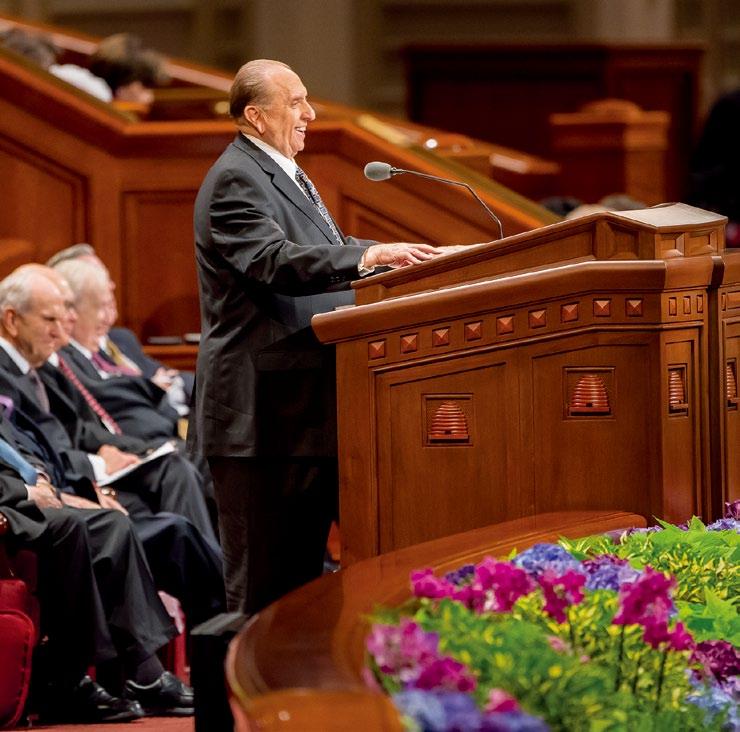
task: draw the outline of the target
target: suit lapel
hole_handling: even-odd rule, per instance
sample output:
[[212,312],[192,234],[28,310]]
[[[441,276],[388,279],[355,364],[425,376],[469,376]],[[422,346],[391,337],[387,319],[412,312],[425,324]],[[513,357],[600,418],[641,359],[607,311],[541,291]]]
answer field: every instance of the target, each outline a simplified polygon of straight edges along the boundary
[[16,388],[34,404],[40,407],[37,394],[11,357],[7,353],[4,349],[0,348],[0,367],[13,377],[13,382]]
[[63,348],[61,352],[63,358],[78,375],[98,382],[103,380],[91,362],[73,346],[69,345]]
[[[290,180],[287,174],[272,158],[239,134],[234,142],[235,146],[254,159],[257,163],[270,178],[274,187],[308,218],[313,224],[319,228],[330,245],[335,245],[336,241],[329,227],[314,204],[300,191],[296,183]],[[338,225],[336,231],[340,231]]]

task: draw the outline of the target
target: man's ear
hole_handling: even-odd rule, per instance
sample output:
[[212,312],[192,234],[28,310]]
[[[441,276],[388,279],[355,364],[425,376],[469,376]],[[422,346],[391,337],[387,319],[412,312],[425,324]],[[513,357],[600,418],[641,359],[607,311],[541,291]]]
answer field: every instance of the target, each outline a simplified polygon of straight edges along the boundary
[[17,334],[17,322],[18,314],[14,308],[7,308],[0,313],[0,323],[4,332],[14,338]]
[[265,132],[265,127],[261,111],[257,106],[251,105],[247,105],[244,109],[243,116],[247,123],[257,131],[261,135]]

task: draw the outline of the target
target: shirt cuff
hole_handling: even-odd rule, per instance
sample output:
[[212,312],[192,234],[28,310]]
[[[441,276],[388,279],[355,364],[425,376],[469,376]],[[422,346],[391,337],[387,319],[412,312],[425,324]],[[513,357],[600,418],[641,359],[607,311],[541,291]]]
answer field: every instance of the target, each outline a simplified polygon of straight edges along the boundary
[[363,252],[363,255],[358,263],[357,267],[359,276],[362,277],[367,276],[375,272],[375,266],[371,267],[364,267],[364,261],[365,255]]
[[93,469],[95,481],[98,482],[109,476],[108,475],[104,459],[98,455],[88,453],[87,456],[90,463]]

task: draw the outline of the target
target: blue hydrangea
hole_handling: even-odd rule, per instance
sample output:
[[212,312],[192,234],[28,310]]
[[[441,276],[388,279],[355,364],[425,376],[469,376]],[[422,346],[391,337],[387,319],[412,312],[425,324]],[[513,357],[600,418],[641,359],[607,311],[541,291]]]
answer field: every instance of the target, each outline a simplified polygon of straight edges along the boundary
[[392,694],[392,700],[402,714],[413,719],[423,732],[443,732],[445,728],[445,709],[436,694],[421,690],[408,690]]
[[454,571],[449,572],[445,575],[445,579],[454,584],[457,585],[465,584],[473,578],[475,573],[475,566],[472,564],[467,564]]
[[538,578],[547,570],[551,570],[559,576],[565,574],[568,570],[581,571],[581,563],[562,547],[556,544],[540,543],[517,555],[513,560],[514,565],[524,570],[533,577]]
[[618,591],[622,584],[636,580],[641,573],[623,560],[608,555],[604,555],[583,562],[582,566],[587,576],[585,590],[609,590]]
[[708,531],[714,531],[733,530],[737,533],[740,533],[740,520],[732,518],[722,518],[710,524],[706,527]]
[[484,716],[482,727],[479,732],[546,732],[550,729],[543,719],[518,711],[520,712],[495,713]]
[[705,710],[706,714],[706,722],[708,726],[712,724],[718,716],[724,717],[723,730],[740,730],[740,713],[738,709],[738,700],[716,683],[698,683],[694,682],[695,690],[685,697],[687,701]]
[[484,714],[477,706],[471,695],[460,692],[426,691],[414,689],[396,693],[391,697],[402,714],[412,719],[422,732],[546,732],[550,729],[543,720],[520,711],[515,712]]

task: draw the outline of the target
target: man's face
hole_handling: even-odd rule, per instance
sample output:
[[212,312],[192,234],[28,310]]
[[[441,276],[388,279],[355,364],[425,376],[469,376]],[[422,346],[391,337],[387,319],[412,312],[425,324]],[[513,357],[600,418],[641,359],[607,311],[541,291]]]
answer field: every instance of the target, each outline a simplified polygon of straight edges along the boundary
[[62,321],[64,317],[64,300],[56,288],[50,282],[48,287],[40,286],[35,288],[29,309],[24,312],[18,312],[12,309],[6,310],[3,315],[5,330],[10,340],[33,368],[37,368],[43,364],[56,349],[58,343],[62,337]]
[[109,301],[110,293],[107,287],[97,290],[90,290],[78,299],[76,303],[77,319],[73,326],[73,337],[84,347],[94,352],[98,350],[100,337],[107,332],[107,321],[109,317]]
[[55,345],[55,350],[58,350],[68,344],[73,335],[75,325],[77,321],[77,313],[74,301],[74,296],[66,280],[60,280],[57,284],[63,298],[63,316],[61,321],[60,336]]
[[[307,124],[315,119],[315,112],[307,100],[307,91],[298,76],[289,69],[278,68],[271,72],[266,82],[269,90],[269,101],[264,105],[256,108],[258,113],[254,125],[264,141],[292,160],[304,147]],[[251,107],[247,107],[248,117]]]

